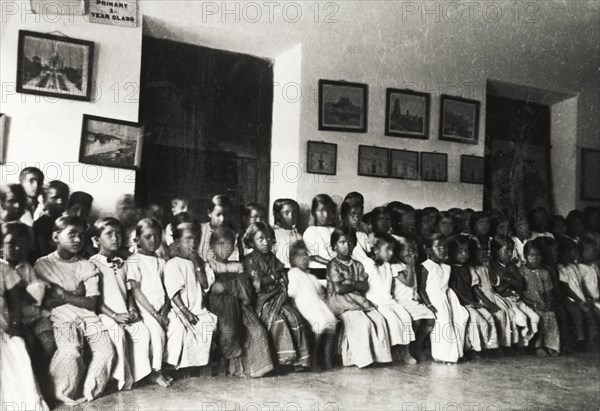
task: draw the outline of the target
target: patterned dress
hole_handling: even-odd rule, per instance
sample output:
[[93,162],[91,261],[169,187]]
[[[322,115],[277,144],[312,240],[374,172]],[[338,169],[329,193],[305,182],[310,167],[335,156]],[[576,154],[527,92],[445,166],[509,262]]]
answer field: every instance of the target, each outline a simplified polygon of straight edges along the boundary
[[[265,255],[254,251],[245,257],[244,262],[245,271],[252,279],[257,296],[255,304],[256,311],[269,333],[277,364],[292,364],[296,366],[308,367],[310,363],[310,358],[308,342],[308,336],[302,316],[294,306],[289,302],[287,292],[287,278],[283,264],[271,253]],[[267,285],[263,285],[261,280],[270,276],[281,277],[278,283]]]
[[327,269],[327,286],[328,302],[332,312],[342,321],[343,326],[340,338],[340,349],[344,366],[355,365],[360,368],[365,367],[375,362],[391,362],[390,340],[385,319],[363,293],[357,290],[344,294],[340,294],[335,291],[335,285],[350,285],[358,281],[365,281],[368,277],[362,264],[356,260],[343,261],[336,257],[329,262]]
[[538,335],[535,344],[538,348],[543,347],[557,351],[560,349],[560,335],[555,310],[555,304],[553,292],[553,285],[548,271],[541,267],[535,269],[531,269],[522,264],[519,271],[525,281],[525,285],[522,291],[522,298],[525,303],[534,309],[540,317],[540,321]]

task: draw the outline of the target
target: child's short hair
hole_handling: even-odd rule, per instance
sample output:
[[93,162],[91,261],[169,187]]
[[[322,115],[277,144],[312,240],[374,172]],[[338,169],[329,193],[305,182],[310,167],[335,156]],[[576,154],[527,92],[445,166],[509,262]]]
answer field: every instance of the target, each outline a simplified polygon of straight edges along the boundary
[[[142,219],[137,222],[135,231],[136,233],[136,237],[139,238],[144,230],[149,228],[158,230],[162,237],[162,227],[158,221],[152,218],[147,218]],[[174,231],[173,235],[175,238],[175,229],[172,230]]]
[[1,206],[4,206],[9,192],[13,195],[15,200],[20,206],[22,208],[26,207],[27,196],[25,191],[23,187],[19,184],[5,184],[0,187],[0,200]]
[[356,246],[357,240],[356,233],[351,227],[347,226],[340,226],[335,228],[332,232],[330,239],[330,243],[332,248],[333,248],[341,236],[349,237]]
[[464,235],[456,235],[448,238],[448,250],[450,259],[453,260],[454,256],[460,246],[465,247],[466,245],[468,251],[469,243],[469,237]]
[[195,236],[200,236],[202,231],[201,226],[195,218],[192,222],[180,223],[177,225],[171,227],[172,231],[173,240],[179,240],[183,235],[185,231],[191,231],[197,235]]
[[69,208],[76,204],[80,204],[88,208],[91,208],[93,201],[93,196],[85,192],[81,191],[77,191],[70,194],[68,202],[67,208]]
[[214,246],[219,240],[224,239],[232,243],[235,243],[235,233],[229,228],[224,226],[220,226],[213,231],[210,238],[209,243],[210,248],[213,248]]
[[209,213],[213,211],[215,207],[219,206],[226,209],[231,210],[232,206],[232,203],[229,197],[225,195],[216,195],[211,198],[208,208]]
[[390,246],[393,250],[397,248],[397,243],[398,243],[393,236],[387,233],[376,233],[374,236],[375,241],[373,245],[373,249],[379,249],[382,245],[386,244]]
[[357,192],[354,191],[347,194],[344,198],[344,202],[348,201],[352,206],[352,207],[356,207],[357,206],[363,208],[364,206],[364,197],[361,193]]
[[376,207],[371,211],[372,221],[376,221],[378,217],[384,214],[386,214],[390,216],[391,217],[392,216],[392,212],[387,208],[383,206],[380,206]]
[[318,194],[313,198],[311,206],[311,214],[315,219],[315,214],[317,209],[319,205],[323,205],[331,211],[333,215],[332,222],[331,226],[335,225],[335,215],[337,210],[336,204],[330,196],[326,194]]
[[261,222],[257,222],[249,225],[245,232],[243,237],[243,241],[244,245],[248,248],[252,248],[252,244],[255,236],[258,232],[262,232],[265,236],[271,239],[275,239],[275,234],[271,226],[265,223]]
[[350,200],[344,200],[341,205],[340,208],[340,216],[343,221],[346,218],[353,208],[358,208],[363,209],[363,206],[357,203]]
[[290,245],[289,252],[289,261],[292,266],[293,266],[294,260],[296,258],[300,251],[304,251],[303,250],[308,252],[308,248],[303,240],[298,240]]
[[28,174],[34,174],[39,179],[42,184],[44,179],[44,175],[43,173],[39,168],[35,167],[26,167],[20,172],[19,177],[19,182],[22,183],[24,182],[25,178]]
[[491,252],[492,256],[495,256],[499,250],[506,246],[508,248],[514,248],[514,242],[509,236],[497,235],[492,239],[491,244]]
[[54,180],[49,182],[46,188],[43,193],[43,197],[44,201],[46,201],[48,196],[49,190],[53,189],[59,193],[62,193],[65,197],[69,198],[70,191],[69,186],[65,183],[59,180]]
[[576,242],[572,239],[567,237],[561,237],[557,240],[558,244],[558,256],[560,261],[564,261],[563,260],[568,254],[570,252],[573,250],[578,250],[578,246]]
[[53,232],[61,232],[70,226],[74,226],[82,228],[86,231],[90,228],[88,224],[83,218],[77,216],[71,215],[67,215],[59,217],[55,221],[53,227]]
[[90,233],[92,237],[99,237],[106,228],[109,227],[118,228],[122,234],[123,228],[121,222],[117,219],[113,217],[104,217],[106,218],[101,218],[95,221],[94,225],[93,225]]
[[297,216],[299,212],[299,204],[295,200],[288,198],[281,198],[283,199],[278,199],[274,201],[272,208],[274,221],[276,224],[280,223],[282,218],[281,216],[281,212],[284,206],[289,206],[293,207]]
[[31,234],[30,227],[23,223],[18,221],[7,222],[2,224],[0,228],[0,241],[3,241],[5,236],[11,235],[14,237],[23,238],[27,239],[28,244],[31,239]]
[[447,241],[448,239],[446,236],[440,233],[434,233],[434,234],[428,237],[425,244],[426,249],[431,249],[436,241]]
[[189,200],[186,198],[182,196],[177,196],[173,198],[170,203],[172,208],[173,208],[182,203],[188,204],[189,206]]
[[529,252],[533,250],[537,250],[538,251],[545,257],[546,255],[543,243],[536,240],[543,238],[541,237],[537,239],[532,241],[527,241],[524,246],[523,252],[523,256],[526,257]]

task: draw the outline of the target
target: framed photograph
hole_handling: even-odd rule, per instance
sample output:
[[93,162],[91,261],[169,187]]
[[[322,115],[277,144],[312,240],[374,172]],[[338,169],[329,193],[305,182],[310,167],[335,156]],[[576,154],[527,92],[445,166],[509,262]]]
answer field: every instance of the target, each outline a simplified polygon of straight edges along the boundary
[[581,155],[581,200],[588,200],[595,201],[600,200],[600,150],[586,148],[582,148]]
[[368,93],[368,87],[366,84],[352,83],[341,81],[319,80],[319,130],[334,131],[341,131],[363,133],[367,133]]
[[390,153],[390,162],[391,164],[390,177],[395,178],[413,180],[419,180],[419,153],[415,151],[401,150],[392,149]]
[[79,159],[80,163],[92,164],[102,166],[137,170],[140,166],[144,129],[140,124],[107,118],[84,115]]
[[312,141],[307,141],[307,173],[335,175],[337,168],[337,145],[335,144]]
[[478,144],[478,139],[480,101],[466,99],[447,95],[441,95],[440,110],[440,127],[439,136],[440,140],[444,140],[469,144]]
[[448,180],[447,154],[443,153],[427,152],[420,152],[420,176],[421,180],[426,181],[447,182]]
[[17,92],[77,100],[90,101],[91,97],[94,48],[93,42],[52,35],[21,30],[19,34],[17,73]]
[[358,175],[364,176],[385,177],[389,177],[389,149],[385,148],[370,146],[359,145],[358,166]]
[[6,119],[6,115],[2,113],[0,113],[0,164],[4,164],[4,158],[6,141],[5,138],[7,131],[6,129],[7,125]]
[[475,156],[469,155],[461,155],[460,182],[463,183],[480,184],[484,184],[484,157]]
[[429,131],[429,121],[430,95],[426,93],[422,93],[410,90],[404,90],[389,88],[386,91],[386,109],[385,132],[385,136],[404,137],[422,139],[428,139]]

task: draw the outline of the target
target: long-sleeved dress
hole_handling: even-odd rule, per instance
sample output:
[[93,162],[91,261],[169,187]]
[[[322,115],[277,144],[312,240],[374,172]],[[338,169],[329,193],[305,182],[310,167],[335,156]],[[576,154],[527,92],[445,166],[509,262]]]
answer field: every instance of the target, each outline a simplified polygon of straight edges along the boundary
[[357,290],[343,294],[337,293],[335,285],[350,285],[355,282],[367,280],[367,275],[362,264],[355,260],[343,261],[335,256],[327,265],[327,285],[328,303],[333,313],[342,320],[343,326],[340,338],[340,349],[344,366],[355,365],[360,368],[365,367],[374,362],[391,362],[390,340],[385,319],[363,293]]
[[[244,258],[244,266],[246,273],[250,275],[257,295],[255,306],[256,311],[269,333],[274,351],[274,356],[279,364],[292,364],[298,366],[308,367],[310,363],[310,356],[308,342],[308,336],[302,316],[294,306],[289,302],[285,283],[287,279],[283,263],[278,260],[273,253],[264,254],[254,251]],[[269,285],[264,285],[262,280],[271,276],[281,279],[277,282]]]
[[436,263],[429,259],[421,264],[428,272],[425,290],[430,301],[437,311],[435,328],[430,335],[432,358],[438,361],[456,363],[463,355],[466,327],[469,317],[468,311],[461,305],[455,293],[448,286],[451,269],[449,265]]

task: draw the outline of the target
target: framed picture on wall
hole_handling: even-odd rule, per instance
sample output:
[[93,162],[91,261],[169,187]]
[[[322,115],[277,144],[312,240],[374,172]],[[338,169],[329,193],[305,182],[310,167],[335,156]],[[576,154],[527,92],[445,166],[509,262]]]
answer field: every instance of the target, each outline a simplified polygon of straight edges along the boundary
[[448,157],[446,153],[426,152],[420,152],[420,177],[422,181],[448,182],[448,168],[447,161]]
[[359,145],[358,164],[358,175],[364,176],[385,177],[389,177],[389,149],[380,147]]
[[404,137],[422,139],[428,139],[429,131],[429,119],[430,95],[426,93],[422,93],[410,90],[403,90],[388,88],[386,91],[386,108],[385,131],[385,136]]
[[343,81],[319,80],[319,112],[318,116],[319,130],[332,131],[340,131],[362,133],[367,132],[368,96],[368,86],[365,84],[347,82]]
[[307,173],[334,175],[336,174],[337,156],[337,145],[335,144],[312,141],[307,141]]
[[88,115],[84,115],[83,120],[79,161],[83,163],[109,167],[132,169],[138,170],[140,166],[144,129],[140,124],[119,120]]
[[392,149],[390,152],[390,164],[391,162],[390,177],[395,178],[413,180],[419,180],[419,153],[415,151],[401,150]]
[[471,144],[478,144],[478,139],[480,101],[467,99],[446,95],[441,95],[440,108],[440,122],[439,139],[449,141]]
[[588,200],[595,201],[600,200],[600,150],[586,148],[582,148],[581,153],[581,200]]
[[460,178],[461,183],[484,184],[484,157],[475,156],[469,155],[461,155],[461,159]]
[[78,100],[91,101],[92,71],[94,51],[94,42],[76,39],[67,37],[21,30],[19,35],[17,71],[17,93],[31,94]]

